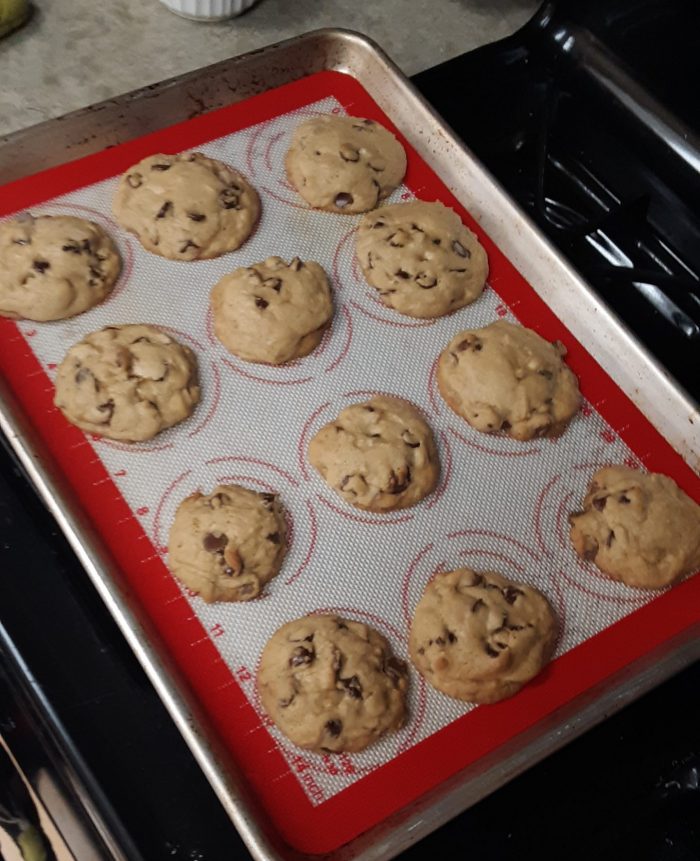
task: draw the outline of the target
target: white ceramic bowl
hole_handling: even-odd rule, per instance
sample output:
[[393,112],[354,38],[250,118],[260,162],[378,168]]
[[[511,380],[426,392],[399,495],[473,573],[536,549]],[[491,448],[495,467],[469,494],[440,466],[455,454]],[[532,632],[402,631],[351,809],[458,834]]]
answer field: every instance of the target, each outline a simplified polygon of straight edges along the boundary
[[238,15],[254,5],[257,0],[160,0],[166,7],[173,12],[183,17],[193,20],[205,22],[221,21]]

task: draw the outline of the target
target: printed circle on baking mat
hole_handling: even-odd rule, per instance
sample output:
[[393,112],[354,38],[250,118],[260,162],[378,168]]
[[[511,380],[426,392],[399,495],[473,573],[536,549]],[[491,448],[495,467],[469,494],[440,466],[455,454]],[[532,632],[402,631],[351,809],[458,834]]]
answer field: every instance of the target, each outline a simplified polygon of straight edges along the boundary
[[315,487],[315,497],[323,507],[350,521],[372,525],[395,525],[413,520],[415,508],[424,506],[428,509],[435,507],[444,495],[452,474],[452,453],[449,440],[444,432],[437,430],[427,413],[415,402],[409,401],[423,416],[433,433],[440,458],[440,478],[434,491],[415,506],[394,512],[377,513],[353,507],[329,487],[308,461],[308,442],[322,426],[334,420],[345,407],[367,400],[378,395],[408,399],[388,391],[368,389],[359,389],[346,392],[332,400],[321,403],[310,415],[304,423],[297,445],[297,452],[300,474]]
[[[426,710],[426,684],[421,675],[414,670],[408,656],[408,633],[376,613],[349,606],[323,606],[313,611],[308,615],[334,614],[353,621],[363,622],[374,628],[387,639],[395,656],[406,662],[409,674],[408,705],[407,722],[401,730],[388,734],[360,753],[333,755],[317,754],[297,747],[277,729],[262,707],[256,687],[246,690],[263,724],[268,728],[287,759],[302,757],[305,765],[319,776],[343,779],[354,778],[366,775],[388,762],[414,745],[424,723]],[[253,675],[257,678],[259,667],[259,658]]]
[[597,470],[611,464],[602,462],[589,462],[572,466],[567,472],[551,477],[538,492],[533,513],[533,523],[536,542],[541,553],[555,561],[560,575],[566,586],[595,601],[598,605],[602,602],[631,610],[636,609],[649,602],[654,596],[614,580],[603,573],[592,563],[582,560],[574,550],[569,537],[568,514],[580,509],[592,474]]
[[316,511],[295,476],[278,466],[256,458],[232,455],[213,458],[183,471],[168,483],[161,496],[154,514],[151,537],[155,547],[167,562],[168,534],[178,505],[186,497],[196,492],[208,494],[219,484],[237,484],[258,492],[278,494],[284,509],[287,526],[287,553],[280,573],[268,583],[258,600],[263,600],[281,588],[296,583],[308,569],[316,548],[318,531]]
[[437,574],[464,567],[479,571],[489,570],[497,572],[514,581],[528,584],[538,589],[547,597],[556,613],[559,627],[556,650],[558,655],[566,625],[567,612],[564,592],[554,570],[540,552],[519,538],[485,528],[466,528],[448,533],[425,545],[412,559],[403,576],[401,588],[402,613],[407,629],[411,626],[415,609],[426,587]]
[[[123,292],[129,283],[133,271],[135,257],[131,238],[121,230],[119,226],[113,219],[96,209],[70,202],[60,204],[54,203],[43,203],[28,210],[35,216],[48,215],[52,216],[69,215],[96,223],[107,233],[114,243],[120,254],[122,266],[119,276],[108,296],[94,308],[103,307]],[[90,312],[92,308],[77,317],[79,318]]]
[[88,433],[89,438],[97,444],[123,453],[136,455],[161,452],[172,449],[179,445],[186,445],[188,441],[199,434],[208,426],[218,409],[221,397],[221,374],[216,362],[208,358],[205,346],[199,341],[186,332],[171,327],[153,324],[149,324],[169,335],[192,350],[197,359],[200,389],[200,400],[188,418],[163,431],[150,440],[143,442],[127,443]]
[[247,143],[245,155],[245,164],[248,177],[259,191],[270,196],[275,200],[296,209],[309,210],[313,209],[301,196],[287,178],[285,166],[286,155],[290,147],[292,137],[297,126],[311,117],[332,114],[337,115],[346,113],[332,100],[328,100],[329,110],[320,110],[307,107],[272,119],[261,124],[254,129]]
[[229,352],[215,336],[211,308],[207,309],[206,326],[207,336],[210,344],[209,353],[214,356],[226,373],[259,383],[282,387],[293,386],[311,382],[333,372],[346,358],[351,348],[353,333],[353,323],[351,314],[345,306],[336,303],[334,316],[318,347],[309,355],[281,365],[248,362]]
[[519,441],[511,438],[504,434],[488,434],[478,431],[453,411],[443,399],[437,384],[436,373],[439,354],[431,366],[428,382],[428,397],[433,416],[438,417],[452,439],[469,449],[482,455],[507,459],[539,456],[542,452],[543,446],[556,444],[557,440],[548,438],[529,441]]
[[377,290],[369,285],[365,279],[355,253],[355,242],[358,228],[355,226],[344,234],[333,253],[332,275],[334,286],[343,299],[352,308],[371,320],[394,328],[405,329],[425,328],[436,324],[443,318],[427,319],[417,319],[403,315],[381,302]]

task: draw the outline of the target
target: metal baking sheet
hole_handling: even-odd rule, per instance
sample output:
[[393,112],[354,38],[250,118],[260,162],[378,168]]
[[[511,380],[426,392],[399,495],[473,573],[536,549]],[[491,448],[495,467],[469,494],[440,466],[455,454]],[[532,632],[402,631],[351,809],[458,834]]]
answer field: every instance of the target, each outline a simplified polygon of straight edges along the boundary
[[[499,190],[376,47],[355,34],[321,31],[136,93],[14,135],[0,143],[0,180],[4,183],[79,158],[85,175],[80,184],[90,183],[91,155],[104,149],[261,93],[280,94],[275,109],[261,112],[260,119],[285,113],[290,89],[276,90],[305,77],[300,104],[314,104],[324,91],[315,89],[313,76],[324,71],[342,71],[354,77],[414,149],[417,162],[430,166],[504,255],[513,262],[568,329],[610,373],[642,411],[688,460],[698,451],[695,408],[606,310],[598,306],[592,294]],[[211,718],[183,682],[179,656],[166,648],[148,615],[114,565],[113,555],[106,549],[89,514],[89,501],[78,502],[35,429],[5,386],[2,423],[45,498],[73,544],[254,855],[259,858],[289,857],[265,812],[257,808],[228,751],[213,728]],[[697,620],[676,617],[657,638],[659,647],[622,664],[616,673],[552,713],[391,814],[332,855],[339,858],[389,858],[439,824],[697,655]],[[0,208],[6,212],[15,208],[9,194],[45,200],[39,184],[57,180],[49,173],[0,190]],[[430,175],[414,170],[413,192],[434,191]],[[664,453],[669,472],[681,470],[680,460]],[[616,427],[635,414],[633,408],[617,415]],[[511,292],[506,300],[518,317],[518,297]],[[651,445],[664,446],[654,434],[646,437]],[[600,402],[597,407],[615,414],[615,408]],[[352,92],[344,107],[352,106]]]

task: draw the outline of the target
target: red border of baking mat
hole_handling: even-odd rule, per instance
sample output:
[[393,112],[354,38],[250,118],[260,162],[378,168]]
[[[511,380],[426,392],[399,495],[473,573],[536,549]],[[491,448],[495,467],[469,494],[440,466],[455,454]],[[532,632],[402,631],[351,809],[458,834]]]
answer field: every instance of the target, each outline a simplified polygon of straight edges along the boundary
[[[700,577],[693,577],[560,657],[542,675],[513,698],[492,706],[479,707],[314,808],[216,649],[208,632],[197,619],[83,432],[68,423],[52,403],[53,387],[15,323],[0,320],[0,366],[18,399],[68,479],[190,685],[284,839],[295,848],[312,854],[332,851],[411,802],[452,775],[536,723],[551,712],[698,621],[700,602]],[[489,253],[491,286],[521,321],[551,341],[560,339],[568,348],[568,362],[580,378],[582,391],[647,468],[671,475],[691,495],[700,500],[700,481],[551,311],[408,144],[356,80],[339,72],[322,72],[249,99],[2,187],[1,216],[118,174],[148,154],[184,150],[333,95],[349,113],[378,120],[397,133],[409,153],[406,185],[421,199],[439,199],[454,208],[479,237]],[[301,756],[297,769],[306,767]]]

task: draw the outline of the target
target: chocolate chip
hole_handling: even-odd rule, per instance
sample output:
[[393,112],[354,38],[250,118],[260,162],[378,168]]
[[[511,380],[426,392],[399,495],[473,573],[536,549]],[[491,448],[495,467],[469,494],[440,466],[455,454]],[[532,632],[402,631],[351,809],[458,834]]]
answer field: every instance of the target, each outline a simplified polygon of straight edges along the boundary
[[50,262],[43,260],[33,260],[32,268],[38,272],[43,274],[43,273],[50,268]]
[[467,258],[471,258],[471,253],[457,240],[453,240],[452,245],[452,250],[457,254],[462,257]]
[[184,253],[190,248],[199,249],[199,246],[191,240],[187,240],[182,246],[179,250],[179,253]]
[[129,186],[135,189],[142,185],[142,175],[138,173],[128,174],[126,179]]
[[365,411],[372,413],[376,412],[375,408],[369,405],[365,405],[364,407]]
[[267,534],[266,539],[274,544],[278,545],[280,542],[280,533],[278,532]]
[[262,282],[263,286],[275,290],[275,292],[279,292],[281,288],[282,284],[281,279],[277,278],[269,278]]
[[433,238],[432,241],[433,244],[437,246],[441,245],[441,239],[439,238]]
[[219,507],[224,504],[230,501],[230,497],[226,494],[221,492],[212,496],[209,502],[209,507]]
[[407,675],[407,671],[406,664],[402,661],[393,656],[387,657],[385,654],[382,669],[385,674],[392,680],[394,687],[398,687],[399,682]]
[[409,467],[406,467],[405,471],[405,475],[398,474],[392,469],[390,472],[389,482],[387,488],[387,493],[394,495],[401,493],[407,489],[411,482],[411,472]]
[[339,679],[340,684],[344,687],[346,693],[352,698],[357,699],[361,699],[363,689],[360,681],[357,675],[353,675],[352,677]]
[[418,654],[423,655],[424,655],[425,651],[424,647],[420,647],[418,650]]
[[347,162],[359,162],[359,154],[358,150],[344,143],[341,147],[339,152],[341,159]]
[[338,737],[342,730],[342,721],[335,719],[333,719],[326,722],[325,727],[329,734],[333,737]]
[[253,593],[255,588],[252,584],[248,583],[241,586],[236,590],[239,596],[244,596],[249,595]]
[[256,296],[255,299],[255,304],[257,308],[263,309],[267,308],[269,304],[266,300],[261,297]]
[[408,430],[404,430],[401,435],[402,439],[407,446],[411,448],[415,448],[420,447],[420,443]]
[[540,369],[539,371],[538,369],[538,374],[542,376],[546,379],[551,380],[553,377],[553,372],[547,369]]
[[486,643],[484,647],[487,655],[493,658],[498,657],[498,651],[492,647],[489,643]]
[[115,406],[114,401],[111,399],[106,402],[98,406],[98,410],[103,413],[107,413],[103,423],[109,423],[111,420],[114,412]]
[[62,246],[62,251],[76,254],[80,255],[82,252],[81,246],[76,243],[68,243]]
[[584,547],[583,558],[588,561],[594,561],[598,553],[599,547],[598,542],[591,538],[591,543],[587,543]]
[[163,172],[168,170],[171,168],[171,164],[159,163],[151,166],[151,170]]
[[601,511],[605,508],[607,501],[607,497],[601,497],[599,498],[595,498],[591,501],[593,506],[596,510]]
[[483,347],[482,343],[478,337],[474,336],[463,339],[455,348],[458,352],[463,352],[469,349],[475,352],[481,351]]
[[167,213],[173,209],[173,205],[171,201],[166,201],[161,207],[156,215],[156,219],[161,219],[165,217]]
[[335,206],[339,208],[343,208],[348,205],[352,204],[354,199],[352,195],[345,192],[341,192],[336,196],[335,201]]
[[523,591],[514,587],[506,587],[503,592],[504,598],[508,604],[514,604],[517,598],[525,594]]
[[405,280],[411,278],[410,273],[406,272],[405,270],[399,269],[394,273],[396,276]]
[[508,420],[504,420],[501,425],[501,430],[506,431],[510,430],[512,426],[510,422]]
[[206,533],[202,540],[202,543],[204,550],[210,553],[223,553],[224,550],[228,543],[228,538],[225,534],[217,535],[210,533]]
[[301,646],[299,646],[294,649],[292,656],[289,661],[289,665],[292,667],[306,666],[311,664],[315,658],[315,653],[313,649],[307,649]]
[[240,197],[239,193],[240,189],[236,186],[232,186],[222,190],[219,195],[220,201],[224,209],[240,209]]
[[625,495],[623,494],[618,497],[618,502],[622,504],[629,504],[631,500]]
[[456,635],[452,631],[448,629],[447,632],[447,639],[449,643],[455,643],[458,639]]
[[187,212],[187,217],[194,222],[202,222],[206,220],[206,215],[196,212]]
[[420,273],[415,279],[417,284],[424,289],[430,289],[436,286],[437,282],[437,279],[431,276],[424,273]]

